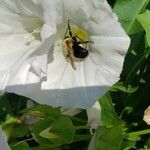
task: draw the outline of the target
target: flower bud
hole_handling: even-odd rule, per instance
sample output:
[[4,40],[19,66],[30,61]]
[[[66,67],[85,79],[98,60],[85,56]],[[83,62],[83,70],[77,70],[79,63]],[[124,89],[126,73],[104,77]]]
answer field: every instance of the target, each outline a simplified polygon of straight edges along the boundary
[[87,109],[88,123],[89,127],[90,125],[90,133],[93,134],[93,130],[97,129],[101,122],[101,109],[100,105],[98,101],[96,101],[92,107],[88,109]]
[[144,115],[143,119],[149,126],[150,124],[150,106],[148,106],[148,108],[144,111]]

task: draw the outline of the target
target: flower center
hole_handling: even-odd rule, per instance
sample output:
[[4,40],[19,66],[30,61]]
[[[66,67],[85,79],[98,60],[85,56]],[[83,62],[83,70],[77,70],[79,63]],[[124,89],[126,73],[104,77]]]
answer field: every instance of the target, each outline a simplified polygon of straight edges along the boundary
[[71,29],[74,37],[75,35],[77,37],[81,40],[84,41],[88,41],[89,40],[89,36],[87,32],[83,29],[75,25],[71,25]]

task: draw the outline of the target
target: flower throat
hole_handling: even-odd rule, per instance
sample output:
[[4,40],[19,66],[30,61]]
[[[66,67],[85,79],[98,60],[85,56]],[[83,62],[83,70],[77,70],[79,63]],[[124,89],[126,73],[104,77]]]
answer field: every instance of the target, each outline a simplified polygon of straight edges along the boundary
[[74,25],[70,26],[70,20],[68,20],[67,29],[64,36],[63,43],[63,52],[64,56],[70,63],[73,69],[76,70],[75,61],[81,61],[85,59],[89,54],[89,51],[87,49],[87,43],[88,45],[91,41],[87,40],[89,39],[88,37],[88,33],[80,28]]

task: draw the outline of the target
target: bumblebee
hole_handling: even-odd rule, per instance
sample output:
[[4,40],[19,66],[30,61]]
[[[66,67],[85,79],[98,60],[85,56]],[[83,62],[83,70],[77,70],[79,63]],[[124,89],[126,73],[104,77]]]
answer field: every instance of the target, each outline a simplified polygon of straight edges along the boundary
[[[69,60],[70,63],[73,69],[76,70],[75,61],[80,61],[84,59],[89,55],[89,51],[85,48],[84,49],[83,44],[86,44],[92,41],[84,41],[80,39],[76,34],[74,37],[70,26],[70,20],[68,20],[68,25],[64,38],[62,45],[63,45],[63,53],[66,59]],[[69,36],[65,36],[68,34],[69,34]]]

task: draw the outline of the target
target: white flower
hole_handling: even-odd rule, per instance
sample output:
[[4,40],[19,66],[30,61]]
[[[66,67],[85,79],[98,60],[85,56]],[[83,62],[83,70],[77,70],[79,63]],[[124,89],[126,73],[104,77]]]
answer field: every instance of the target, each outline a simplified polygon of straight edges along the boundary
[[88,124],[90,128],[90,133],[93,134],[93,130],[97,129],[98,127],[101,123],[101,107],[99,102],[97,100],[92,107],[86,110],[87,112],[88,120]]
[[149,125],[150,125],[150,106],[148,106],[148,107],[144,112],[143,120]]
[[[55,106],[75,107],[86,108],[92,106],[96,100],[106,92],[114,83],[118,81],[126,52],[129,46],[130,40],[122,28],[116,15],[114,14],[105,0],[77,0],[75,1],[69,0],[0,0],[0,60],[1,64],[0,71],[0,87],[1,91],[11,92],[28,97],[38,102]],[[67,20],[70,19],[70,25],[73,33],[84,39],[92,40],[92,43],[88,43],[88,49],[89,55],[81,61],[75,61],[74,64],[77,70],[74,70],[70,63],[65,59],[62,49],[62,44],[64,40],[64,35],[67,28]]]
[[9,146],[8,145],[7,140],[0,126],[0,150],[10,150]]

